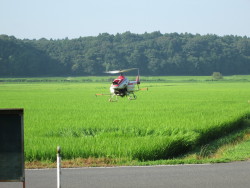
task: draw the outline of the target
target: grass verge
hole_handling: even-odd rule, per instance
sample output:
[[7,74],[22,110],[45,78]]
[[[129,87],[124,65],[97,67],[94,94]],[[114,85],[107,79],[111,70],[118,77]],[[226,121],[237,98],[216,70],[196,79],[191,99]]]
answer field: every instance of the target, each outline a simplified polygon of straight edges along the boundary
[[[248,148],[250,147],[250,118],[242,120],[241,125],[239,128],[226,135],[196,147],[190,152],[186,154],[170,159],[164,160],[146,161],[132,160],[124,158],[89,158],[85,159],[83,158],[79,158],[68,160],[62,160],[62,168],[92,167],[100,167],[123,166],[136,166],[159,165],[187,164],[217,163],[247,160],[250,158],[250,152]],[[26,162],[24,166],[28,169],[41,168],[56,168],[56,162],[52,162],[48,160],[49,161],[38,161]]]

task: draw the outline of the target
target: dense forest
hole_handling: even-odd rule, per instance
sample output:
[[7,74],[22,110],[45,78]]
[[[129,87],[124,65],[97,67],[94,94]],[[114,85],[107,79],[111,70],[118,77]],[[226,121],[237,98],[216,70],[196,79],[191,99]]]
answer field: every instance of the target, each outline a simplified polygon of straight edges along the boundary
[[192,34],[187,33],[181,34],[175,33],[163,34],[159,32],[146,33],[142,34],[134,34],[130,32],[113,35],[106,33],[102,33],[95,37],[82,37],[75,39],[59,39],[55,40],[42,38],[38,40],[16,39],[14,36],[0,35],[0,77],[53,76],[68,76],[103,75],[105,71],[138,67],[142,75],[210,75],[214,72],[220,72],[224,75],[243,74],[250,74],[250,38],[230,35],[231,36],[219,36],[210,34],[206,35]]

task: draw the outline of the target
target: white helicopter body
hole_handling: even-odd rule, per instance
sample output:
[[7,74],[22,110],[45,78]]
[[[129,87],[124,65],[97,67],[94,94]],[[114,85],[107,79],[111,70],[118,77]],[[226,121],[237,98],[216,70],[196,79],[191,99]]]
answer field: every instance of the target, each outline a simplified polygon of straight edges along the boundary
[[[134,100],[137,98],[134,92],[147,89],[148,88],[140,89],[139,90],[140,78],[139,73],[139,69],[137,68],[134,68],[130,69],[120,70],[112,71],[105,72],[108,73],[113,74],[120,73],[120,77],[119,75],[116,79],[114,79],[110,87],[110,97],[109,101],[112,102],[117,101],[117,96],[123,97],[127,96],[129,100]],[[137,76],[135,81],[131,81],[126,77],[123,74],[123,72],[126,72],[137,69],[138,71],[138,76]],[[138,87],[138,89],[135,89],[135,85],[139,86]],[[95,94],[98,95],[106,95],[104,94]],[[115,96],[115,100],[114,98]]]

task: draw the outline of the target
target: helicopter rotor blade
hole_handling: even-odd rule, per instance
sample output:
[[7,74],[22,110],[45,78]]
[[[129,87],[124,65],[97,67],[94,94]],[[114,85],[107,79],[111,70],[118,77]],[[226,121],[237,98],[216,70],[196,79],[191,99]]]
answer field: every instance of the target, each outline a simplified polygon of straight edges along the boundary
[[127,72],[138,69],[139,68],[130,68],[132,69],[126,69],[120,71],[122,72]]
[[104,73],[115,74],[120,73],[120,71],[119,70],[115,70],[113,71],[107,71]]
[[139,68],[131,68],[131,69],[117,70],[104,72],[106,73],[115,74],[120,73],[127,72],[138,69]]

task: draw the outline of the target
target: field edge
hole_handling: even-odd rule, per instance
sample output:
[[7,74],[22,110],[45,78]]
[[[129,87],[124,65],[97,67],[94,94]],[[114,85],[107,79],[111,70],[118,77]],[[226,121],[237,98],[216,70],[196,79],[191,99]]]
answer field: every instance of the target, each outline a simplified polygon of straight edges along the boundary
[[[145,161],[134,160],[123,158],[92,158],[94,157],[86,158],[79,158],[68,160],[62,160],[61,168],[70,168],[93,167],[103,167],[126,166],[139,166],[162,165],[167,165],[190,164],[194,164],[217,163],[224,163],[238,161],[246,161],[250,159],[250,155],[243,157],[245,156],[232,157],[225,155],[226,152],[233,149],[238,145],[250,141],[250,118],[248,117],[242,120],[242,125],[237,129],[235,129],[227,135],[216,139],[211,140],[207,143],[205,143],[195,147],[192,151],[177,157],[170,159],[163,160]],[[51,161],[47,160],[48,161],[25,161],[25,168],[28,169],[56,168],[56,162]]]

